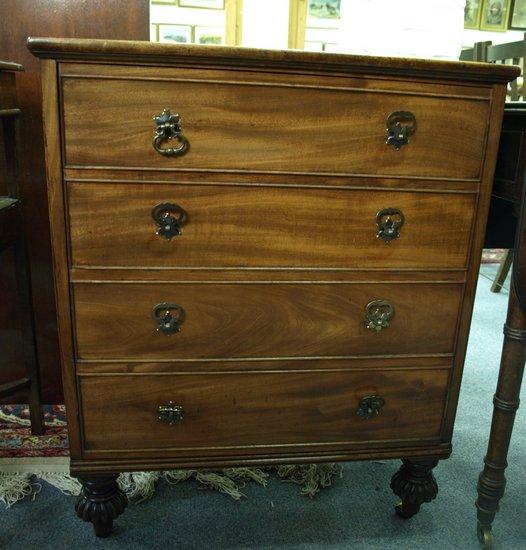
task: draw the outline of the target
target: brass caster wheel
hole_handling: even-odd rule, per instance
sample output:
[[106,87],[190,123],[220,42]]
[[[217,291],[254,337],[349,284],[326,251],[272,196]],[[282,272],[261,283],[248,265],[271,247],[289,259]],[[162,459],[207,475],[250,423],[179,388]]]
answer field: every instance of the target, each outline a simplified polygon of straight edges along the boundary
[[491,531],[491,529],[487,527],[483,527],[480,523],[477,527],[477,535],[480,545],[483,550],[490,550],[492,547],[493,537]]

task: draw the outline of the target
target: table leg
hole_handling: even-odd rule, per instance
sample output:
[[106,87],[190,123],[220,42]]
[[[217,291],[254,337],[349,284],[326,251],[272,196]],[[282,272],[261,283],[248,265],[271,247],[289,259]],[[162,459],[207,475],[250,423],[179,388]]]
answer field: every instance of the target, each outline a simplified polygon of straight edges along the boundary
[[491,526],[499,507],[499,502],[503,495],[506,483],[505,472],[507,465],[507,456],[516,413],[519,406],[519,397],[526,356],[526,313],[522,310],[512,283],[510,293],[507,318],[504,328],[504,339],[498,383],[494,399],[494,410],[487,453],[484,462],[484,468],[480,475],[478,484],[477,515],[478,522],[477,529],[478,538],[484,548],[490,548],[492,543]]

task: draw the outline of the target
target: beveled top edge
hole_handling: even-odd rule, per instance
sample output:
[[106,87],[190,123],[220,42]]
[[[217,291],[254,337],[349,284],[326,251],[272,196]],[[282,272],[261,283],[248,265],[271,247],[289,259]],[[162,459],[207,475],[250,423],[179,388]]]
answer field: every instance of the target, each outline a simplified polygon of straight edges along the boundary
[[431,77],[452,80],[484,82],[489,83],[508,82],[520,75],[520,68],[516,66],[462,61],[429,60],[425,59],[367,56],[319,52],[308,52],[296,50],[271,50],[237,47],[174,44],[165,44],[141,41],[82,39],[36,38],[29,37],[27,43],[29,49],[36,57],[66,60],[127,62],[139,64],[207,65],[259,68],[274,68],[311,71],[323,73],[359,73]]
[[0,61],[0,71],[24,71],[24,70],[23,66],[17,63],[5,61]]

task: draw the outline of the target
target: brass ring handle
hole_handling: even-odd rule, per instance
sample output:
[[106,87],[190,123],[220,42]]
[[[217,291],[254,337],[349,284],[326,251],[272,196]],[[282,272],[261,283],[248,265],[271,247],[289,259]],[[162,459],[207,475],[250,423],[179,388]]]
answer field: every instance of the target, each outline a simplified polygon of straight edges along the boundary
[[387,135],[386,144],[393,146],[397,150],[409,143],[410,139],[409,139],[415,132],[417,128],[417,124],[415,115],[408,111],[396,111],[389,114],[386,121],[386,131]]
[[157,411],[157,417],[159,421],[172,425],[184,419],[184,411],[183,407],[179,405],[175,405],[172,401],[169,401],[167,405],[162,405],[158,406]]
[[378,229],[377,234],[377,238],[382,238],[387,244],[400,236],[400,230],[405,222],[405,217],[401,210],[397,208],[386,208],[379,211],[376,216],[376,222]]
[[157,331],[167,335],[170,335],[181,331],[181,326],[185,319],[185,311],[181,306],[171,303],[160,303],[153,308],[152,317],[157,325]]
[[[186,153],[189,147],[189,142],[183,134],[181,129],[180,118],[179,114],[172,114],[169,109],[164,109],[161,115],[154,116],[153,119],[156,126],[152,144],[155,150],[160,154],[167,157],[180,156]],[[177,147],[162,148],[162,144],[166,141],[170,141],[174,139],[180,143]]]
[[187,215],[183,208],[177,204],[171,203],[160,203],[153,208],[151,214],[158,227],[156,234],[170,241],[175,236],[181,235],[182,231],[182,225],[187,221]]
[[390,322],[394,316],[395,312],[394,307],[386,300],[374,300],[367,304],[365,311],[365,322],[366,328],[372,331],[378,332],[390,326]]
[[380,410],[385,404],[385,399],[378,396],[373,395],[371,396],[365,396],[360,399],[357,411],[357,415],[364,420],[367,420],[373,418],[379,414]]

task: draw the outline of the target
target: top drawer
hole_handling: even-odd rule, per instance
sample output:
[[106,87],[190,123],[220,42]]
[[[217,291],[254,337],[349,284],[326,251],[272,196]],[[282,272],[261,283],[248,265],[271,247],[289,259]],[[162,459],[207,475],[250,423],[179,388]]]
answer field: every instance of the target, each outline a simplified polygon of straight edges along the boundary
[[[488,99],[460,95],[385,89],[385,85],[369,80],[361,87],[324,85],[317,76],[296,82],[288,75],[275,75],[275,80],[261,82],[238,78],[202,79],[185,77],[185,69],[172,71],[173,77],[156,80],[125,76],[124,69],[100,78],[96,74],[64,77],[62,82],[65,147],[65,161],[68,166],[134,167],[152,169],[292,173],[479,179],[484,149],[489,105]],[[152,142],[155,129],[153,118],[166,108],[179,115],[181,130],[189,145],[183,155],[165,156],[154,149]],[[410,112],[416,120],[400,119],[402,127],[416,125],[409,143],[398,149],[386,143],[388,118],[394,112]],[[159,148],[175,147],[180,142],[160,139]],[[392,120],[393,129],[398,118]]]

